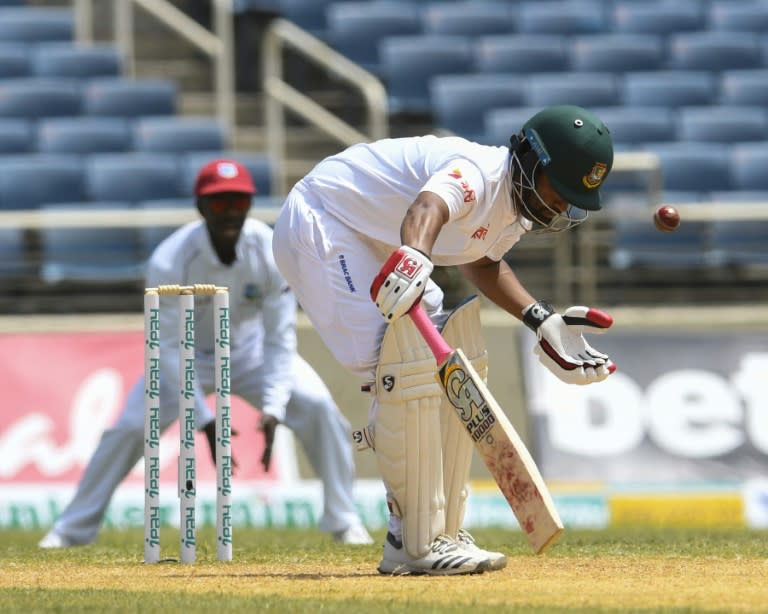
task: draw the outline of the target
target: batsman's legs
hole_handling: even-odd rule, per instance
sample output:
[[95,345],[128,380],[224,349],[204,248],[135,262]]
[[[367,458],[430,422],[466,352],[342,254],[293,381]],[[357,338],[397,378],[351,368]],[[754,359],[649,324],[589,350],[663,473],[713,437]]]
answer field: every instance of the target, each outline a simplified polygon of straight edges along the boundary
[[409,318],[401,318],[388,327],[382,342],[379,365],[376,374],[374,407],[372,413],[376,458],[386,487],[390,512],[400,522],[401,542],[397,535],[397,527],[391,525],[379,571],[388,574],[420,574],[449,575],[481,572],[488,566],[488,560],[473,555],[459,547],[454,540],[444,535],[445,521],[440,430],[440,409],[441,390],[436,381],[434,358]]
[[[446,452],[443,456],[443,470],[446,505],[446,533],[464,546],[485,556],[491,561],[490,569],[495,570],[504,568],[507,563],[506,557],[501,553],[482,550],[476,546],[473,538],[468,532],[462,529],[469,490],[469,479],[474,445],[456,411],[445,395],[442,395],[440,415],[441,419],[442,447]],[[480,301],[478,297],[472,297],[459,305],[449,316],[442,328],[442,334],[451,347],[461,347],[478,373],[486,382],[488,369],[488,355],[481,328],[480,317]]]

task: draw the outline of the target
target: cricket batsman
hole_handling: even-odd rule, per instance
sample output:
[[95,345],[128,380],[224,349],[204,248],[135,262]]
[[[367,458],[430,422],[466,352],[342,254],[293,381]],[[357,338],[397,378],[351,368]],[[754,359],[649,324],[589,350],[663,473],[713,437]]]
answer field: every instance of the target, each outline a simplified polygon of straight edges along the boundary
[[386,488],[390,515],[380,574],[459,575],[504,568],[506,556],[480,548],[463,526],[473,445],[435,380],[436,360],[406,313],[419,301],[452,347],[461,347],[482,377],[487,373],[487,356],[480,329],[478,298],[465,303],[451,313],[443,312],[443,292],[431,278],[433,267],[455,265],[484,296],[530,327],[538,337],[536,352],[542,364],[565,382],[581,385],[604,380],[616,369],[607,355],[591,347],[582,335],[583,328],[598,330],[611,326],[611,316],[595,309],[573,307],[559,315],[549,304],[530,295],[503,257],[526,232],[557,232],[575,226],[602,207],[599,190],[613,166],[613,146],[609,130],[596,115],[575,105],[547,107],[529,119],[506,147],[483,146],[458,137],[410,137],[358,144],[322,161],[289,192],[274,229],[273,248],[276,262],[325,344],[343,366],[362,379],[372,396],[367,434]]

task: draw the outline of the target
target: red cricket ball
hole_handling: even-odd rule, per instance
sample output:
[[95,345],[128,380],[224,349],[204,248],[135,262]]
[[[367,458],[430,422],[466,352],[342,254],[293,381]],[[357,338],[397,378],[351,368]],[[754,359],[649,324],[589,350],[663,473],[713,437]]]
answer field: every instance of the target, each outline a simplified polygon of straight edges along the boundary
[[657,209],[654,214],[654,222],[658,230],[665,232],[671,232],[675,230],[679,227],[681,220],[679,213],[675,207],[668,205],[664,205]]

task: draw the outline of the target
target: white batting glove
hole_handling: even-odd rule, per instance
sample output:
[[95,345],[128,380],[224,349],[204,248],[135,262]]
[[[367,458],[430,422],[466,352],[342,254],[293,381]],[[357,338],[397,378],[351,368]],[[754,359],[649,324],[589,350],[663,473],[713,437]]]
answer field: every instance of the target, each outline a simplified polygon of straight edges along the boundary
[[413,248],[403,245],[392,253],[372,282],[370,290],[371,297],[387,322],[397,319],[405,314],[420,300],[433,269],[433,263],[425,254]]
[[602,381],[615,371],[616,367],[607,355],[596,350],[587,343],[582,334],[585,330],[589,332],[602,333],[613,324],[613,317],[602,311],[582,306],[569,307],[562,315],[555,312],[552,306],[542,300],[523,309],[523,322],[537,334],[538,342],[534,350],[541,363],[560,379],[566,383],[582,385]]

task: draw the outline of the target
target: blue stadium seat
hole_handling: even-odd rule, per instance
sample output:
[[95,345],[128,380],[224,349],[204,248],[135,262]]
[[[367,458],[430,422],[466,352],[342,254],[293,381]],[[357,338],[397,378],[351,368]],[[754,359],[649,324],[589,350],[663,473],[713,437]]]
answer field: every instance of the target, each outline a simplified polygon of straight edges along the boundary
[[34,134],[31,123],[27,120],[21,119],[0,119],[0,155],[5,154],[22,154],[32,152],[34,148]]
[[540,107],[526,107],[497,108],[488,110],[484,115],[484,121],[485,143],[500,146],[509,145],[511,135],[519,133],[525,123],[534,115],[541,110]]
[[742,69],[759,68],[763,64],[762,47],[755,34],[746,32],[736,34],[732,32],[688,32],[670,35],[667,57],[667,68],[675,70],[705,70],[720,71],[730,69]]
[[541,107],[560,104],[574,104],[584,107],[611,106],[620,104],[620,91],[617,79],[612,73],[569,73],[548,73],[531,75],[523,86],[527,105]]
[[38,121],[36,140],[36,150],[43,153],[93,154],[91,153],[128,152],[132,146],[132,140],[130,128],[128,121],[124,119],[80,116],[71,118],[46,118]]
[[768,252],[765,248],[768,243],[768,223],[764,220],[730,220],[727,209],[729,205],[745,205],[749,203],[760,203],[761,208],[768,201],[768,191],[743,191],[711,192],[710,197],[713,202],[722,203],[725,219],[713,221],[711,231],[710,265],[722,267],[763,266],[768,265]]
[[480,142],[485,140],[484,114],[492,108],[520,106],[524,101],[518,75],[473,73],[458,75],[441,75],[433,78],[430,82],[430,98],[434,112],[434,122],[437,127],[451,131],[466,138]]
[[67,77],[81,79],[88,79],[98,77],[117,77],[121,74],[122,66],[121,56],[115,46],[101,45],[95,45],[87,46],[61,42],[41,44],[35,46],[32,59],[32,71],[34,75],[42,77]]
[[631,106],[645,106],[668,107],[710,105],[715,102],[717,94],[717,82],[715,77],[712,73],[704,71],[681,71],[662,70],[648,72],[644,71],[625,74],[621,87],[623,104]]
[[701,4],[694,2],[682,2],[678,0],[662,1],[654,1],[650,0],[646,2],[628,2],[616,3],[612,10],[611,24],[608,29],[618,33],[648,33],[660,35],[669,34],[677,32],[702,30],[706,28],[706,14]]
[[[143,272],[143,262],[138,233],[135,228],[106,227],[92,228],[57,228],[48,226],[40,230],[40,241],[41,257],[40,278],[49,285],[64,282],[119,282],[140,280]],[[101,210],[130,208],[132,204],[124,202],[92,202],[74,202],[44,207],[43,211],[73,210],[87,215],[87,210],[97,208]]]
[[429,81],[434,76],[446,74],[458,74],[472,72],[472,48],[468,38],[456,36],[416,35],[410,36],[385,37],[380,44],[381,71],[386,84],[392,113],[429,113],[431,109]]
[[730,153],[730,163],[732,182],[732,189],[737,190],[748,190],[752,191],[759,190],[768,190],[768,147],[764,143],[753,143],[737,144],[732,147]]
[[718,103],[724,105],[768,106],[768,70],[763,69],[759,70],[733,70],[724,72],[720,75]]
[[662,38],[654,34],[606,34],[591,36],[580,36],[574,37],[568,46],[571,62],[570,66],[574,70],[582,71],[613,72],[620,73],[634,71],[645,71],[659,69],[662,65],[664,54],[664,44]]
[[133,123],[133,146],[136,151],[176,153],[184,153],[192,151],[209,151],[224,150],[228,145],[228,138],[225,128],[217,120],[206,117],[185,117],[151,117],[137,118]]
[[422,13],[422,28],[425,34],[466,35],[488,35],[510,33],[515,31],[515,21],[512,8],[507,2],[486,0],[482,1],[474,1],[464,0],[460,2],[436,2],[426,5]]
[[27,254],[25,235],[24,229],[20,228],[0,228],[0,279],[6,280],[10,278],[22,278],[26,277],[32,273],[34,268],[32,263]]
[[80,114],[82,106],[82,98],[80,90],[75,81],[66,79],[44,78],[21,78],[0,80],[0,117],[11,117],[33,119],[38,119],[43,117],[74,116]]
[[81,200],[85,197],[83,163],[75,156],[52,156],[33,154],[0,156],[0,209],[9,210],[32,209],[38,208],[42,205],[72,200]]
[[654,109],[651,113],[646,109],[639,107],[616,106],[608,108],[601,107],[592,109],[603,121],[610,131],[615,146],[635,146],[646,143],[672,141],[677,140],[675,116],[672,110],[664,108]]
[[326,14],[328,25],[327,37],[331,45],[338,51],[356,63],[377,74],[381,71],[380,42],[384,37],[421,34],[422,30],[420,9],[411,4],[385,0],[378,0],[367,2],[335,2],[329,5]]
[[490,35],[477,38],[474,50],[474,63],[476,71],[492,73],[514,73],[559,72],[568,70],[569,62],[563,37],[551,35],[514,35]]
[[74,23],[73,12],[71,8],[25,6],[19,7],[0,8],[0,41],[12,41],[34,43],[38,43],[50,41],[72,41],[74,37]]
[[654,152],[660,158],[664,179],[664,190],[697,191],[727,190],[737,187],[733,185],[731,180],[730,157],[724,147],[703,147],[699,144],[678,141],[673,143],[644,144],[643,149]]
[[605,32],[609,30],[609,23],[602,2],[586,0],[565,0],[544,2],[528,1],[524,2],[515,7],[514,13],[517,32],[532,34],[559,34],[563,35],[590,34]]
[[172,115],[176,113],[176,108],[178,88],[174,81],[162,79],[98,78],[89,81],[84,89],[83,100],[83,112],[88,115],[133,118],[154,115]]
[[763,141],[768,140],[768,112],[762,107],[713,106],[715,107],[684,107],[679,109],[677,134],[679,139],[685,141],[711,142],[731,144],[736,142]]
[[324,37],[328,28],[326,15],[327,7],[335,0],[278,0],[278,7],[280,15],[284,18],[291,21],[303,29],[317,36]]
[[27,77],[31,75],[30,51],[28,46],[23,43],[0,42],[0,79]]
[[179,188],[181,196],[193,197],[193,189],[196,177],[200,169],[210,161],[218,159],[229,159],[237,161],[247,168],[252,177],[257,190],[257,197],[273,196],[274,184],[273,180],[276,169],[276,162],[268,155],[263,153],[249,152],[195,152],[182,156],[180,163],[179,176],[180,184]]
[[643,221],[618,218],[614,225],[614,239],[609,255],[609,262],[614,269],[623,270],[642,268],[683,269],[700,268],[708,266],[709,236],[709,227],[708,223],[684,221],[674,233],[661,233],[654,227],[649,210],[648,219]]
[[[141,254],[142,258],[146,260],[152,253],[159,243],[166,238],[180,226],[174,225],[172,226],[150,226],[139,228],[139,235]],[[191,195],[186,197],[148,200],[139,202],[137,206],[138,210],[148,210],[177,208],[183,210],[193,210],[195,207],[195,200]]]
[[763,33],[768,31],[768,4],[761,0],[740,2],[735,2],[731,0],[712,0],[708,10],[708,29],[716,31],[751,32]]
[[179,175],[179,164],[177,156],[169,154],[131,152],[122,154],[95,154],[90,157],[85,166],[86,187],[89,200],[101,201],[118,200],[132,203],[157,198],[173,198],[181,196],[178,185]]

